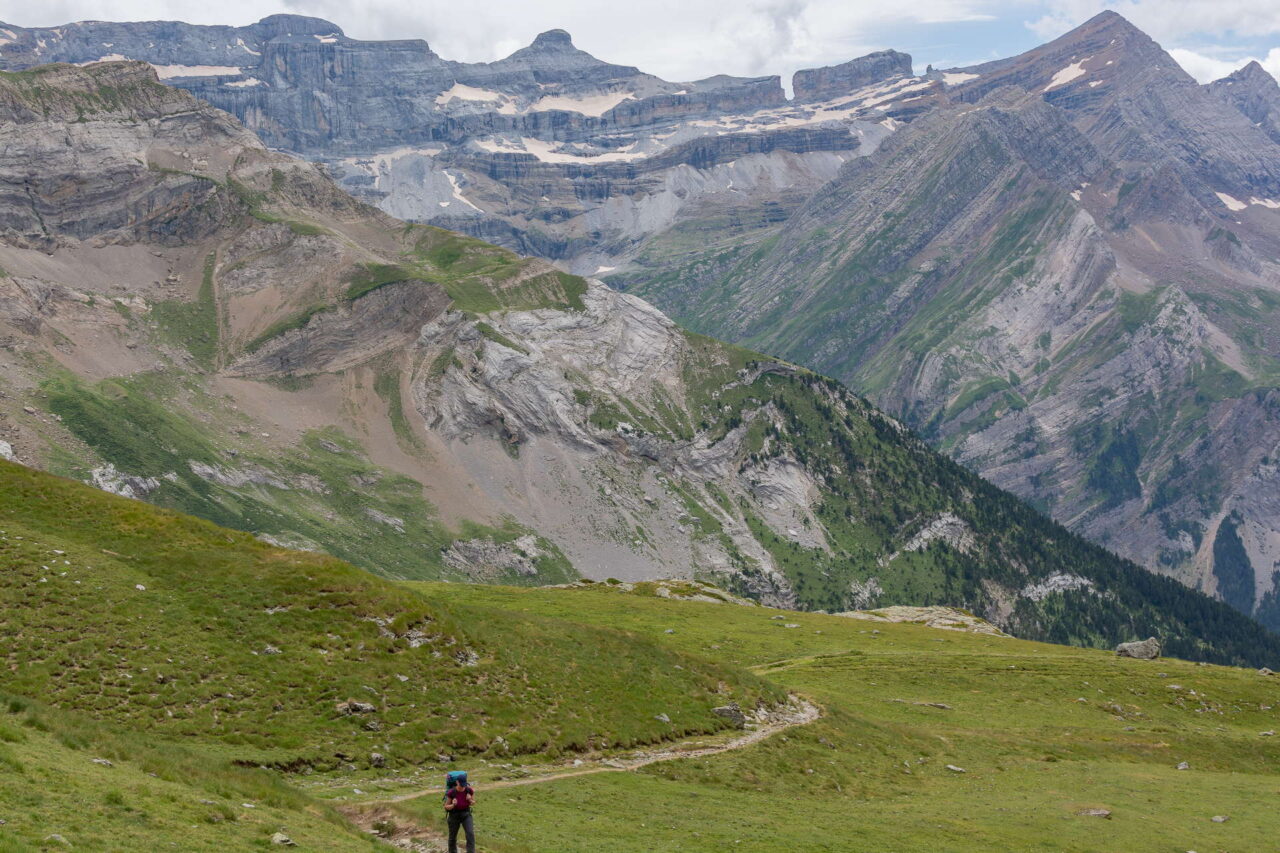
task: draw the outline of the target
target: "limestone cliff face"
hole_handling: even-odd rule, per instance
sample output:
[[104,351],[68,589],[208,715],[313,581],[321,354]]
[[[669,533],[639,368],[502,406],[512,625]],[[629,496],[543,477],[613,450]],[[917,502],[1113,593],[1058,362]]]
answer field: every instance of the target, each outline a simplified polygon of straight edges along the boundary
[[[708,577],[762,601],[811,609],[945,601],[988,614],[1019,635],[1105,645],[1151,626],[1179,639],[1183,651],[1235,662],[1258,628],[1221,605],[1089,545],[940,455],[837,383],[782,362],[685,331],[644,301],[456,233],[400,222],[341,193],[318,167],[266,149],[226,115],[163,86],[145,64],[109,63],[0,77],[0,101],[10,112],[6,151],[51,152],[45,159],[10,157],[0,179],[31,192],[0,195],[0,215],[15,225],[0,242],[0,425],[7,454],[108,488],[255,532],[268,540],[333,552],[388,576],[521,583],[562,582],[581,574],[599,578]],[[1271,548],[1250,538],[1243,510],[1222,523],[1244,551]],[[81,195],[67,187],[92,186],[102,170],[113,175],[112,186]],[[136,211],[146,208],[163,220],[201,226],[163,229]],[[129,216],[111,215],[123,199],[140,199]],[[70,152],[52,157],[55,140]]]
[[810,102],[827,100],[842,97],[866,86],[912,75],[912,63],[909,55],[893,50],[886,50],[870,54],[839,65],[821,68],[800,70],[793,75],[793,93],[798,100]]
[[[692,82],[668,82],[635,68],[603,62],[576,48],[567,32],[552,29],[506,58],[490,63],[459,63],[440,57],[422,40],[364,41],[348,38],[335,23],[278,14],[246,27],[201,27],[172,22],[135,24],[89,22],[44,29],[4,28],[0,68],[20,69],[47,62],[88,63],[105,58],[142,60],[154,64],[161,78],[234,115],[270,145],[324,160],[348,190],[398,216],[464,231],[524,251],[560,260],[576,272],[609,271],[678,222],[718,218],[767,203],[774,220],[830,177],[834,162],[869,151],[892,127],[886,116],[913,113],[933,86],[910,77],[910,57],[889,51],[834,67],[801,72],[803,96],[788,103],[777,77],[743,78],[720,75]],[[746,164],[731,176],[719,167]]]

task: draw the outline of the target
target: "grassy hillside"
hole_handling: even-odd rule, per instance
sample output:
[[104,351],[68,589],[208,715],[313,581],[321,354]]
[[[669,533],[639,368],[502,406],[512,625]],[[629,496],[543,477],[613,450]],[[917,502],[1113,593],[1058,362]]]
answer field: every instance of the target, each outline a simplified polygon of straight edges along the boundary
[[[726,727],[709,709],[736,696],[747,705],[782,693],[755,678],[612,630],[570,631],[553,619],[501,617],[441,598],[433,602],[327,556],[279,550],[251,537],[12,464],[0,463],[0,554],[7,571],[0,593],[0,629],[7,637],[1,688],[136,731],[213,746],[227,758],[307,771],[377,767],[412,768],[438,763],[438,756],[550,756],[603,743],[628,746]],[[671,724],[653,719],[666,710]]]
[[332,809],[316,803],[268,771],[228,766],[190,748],[160,743],[147,734],[122,732],[0,691],[0,847],[6,853],[28,853],[55,849],[149,851],[168,848],[204,852],[269,848],[272,836],[280,832],[306,850],[365,851],[376,848]]
[[[1280,825],[1269,805],[1280,790],[1280,686],[1273,675],[1174,660],[1132,661],[1099,651],[735,604],[674,600],[655,584],[540,589],[382,580],[326,556],[278,550],[239,533],[15,465],[0,463],[0,628],[8,639],[0,689],[0,851],[52,849],[59,834],[75,849],[267,849],[277,831],[314,850],[370,849],[331,806],[367,808],[381,797],[427,791],[425,798],[378,806],[382,822],[438,831],[438,779],[445,768],[467,768],[485,793],[477,815],[487,851],[812,850],[1072,850],[1267,849]],[[594,769],[683,743],[723,743],[731,727],[710,708],[734,700],[747,709],[780,702],[790,693],[819,704],[822,718],[729,752],[486,791],[495,779],[537,779],[554,770]],[[1105,808],[1110,819],[1080,813]]]
[[[991,850],[1258,850],[1272,847],[1280,822],[1269,804],[1280,789],[1280,742],[1263,734],[1280,724],[1280,687],[1273,676],[1170,659],[1149,662],[1120,659],[1108,653],[898,624],[882,624],[814,614],[787,614],[784,621],[765,610],[627,594],[597,585],[595,589],[552,591],[467,587],[463,596],[472,603],[625,628],[691,653],[746,667],[823,705],[825,718],[748,749],[708,758],[655,764],[639,772],[601,774],[491,792],[478,812],[478,824],[493,851],[646,851],[656,849],[768,851]],[[438,805],[431,798],[400,805],[402,813],[434,825]],[[1089,809],[1106,809],[1111,818],[1080,814]],[[428,599],[447,590],[422,584]]]

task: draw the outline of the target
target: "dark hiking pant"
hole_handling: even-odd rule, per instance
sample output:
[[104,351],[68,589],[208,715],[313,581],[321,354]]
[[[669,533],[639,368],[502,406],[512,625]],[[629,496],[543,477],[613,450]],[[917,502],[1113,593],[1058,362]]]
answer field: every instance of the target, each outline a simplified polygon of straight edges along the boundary
[[448,827],[448,853],[458,853],[457,838],[459,827],[465,831],[466,845],[466,853],[476,853],[473,817],[469,810],[456,813],[450,812],[447,817]]

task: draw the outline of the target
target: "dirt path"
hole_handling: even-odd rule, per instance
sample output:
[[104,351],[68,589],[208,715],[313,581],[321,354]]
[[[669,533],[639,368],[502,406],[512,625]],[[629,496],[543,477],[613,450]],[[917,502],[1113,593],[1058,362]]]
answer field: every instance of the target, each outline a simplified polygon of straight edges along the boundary
[[[611,772],[631,771],[656,763],[674,760],[704,757],[749,747],[787,729],[813,722],[822,716],[821,709],[807,701],[798,699],[790,705],[766,717],[755,729],[747,731],[723,743],[702,747],[690,747],[676,746],[669,749],[643,753],[629,758],[610,759],[588,767],[580,767],[527,778],[501,780],[483,783],[483,791],[537,784],[568,778]],[[378,804],[398,803],[424,796],[439,795],[440,789],[436,786],[429,789],[415,791],[378,800]]]
[[[792,702],[757,721],[757,728],[742,733],[727,741],[710,746],[675,746],[669,749],[637,754],[625,759],[607,759],[593,765],[563,770],[528,778],[500,780],[482,783],[482,792],[499,789],[538,784],[569,778],[603,773],[632,771],[659,762],[709,756],[749,747],[785,730],[813,722],[823,716],[820,707],[798,697],[792,697]],[[338,810],[354,824],[367,832],[373,832],[392,846],[417,853],[442,853],[445,848],[439,828],[423,825],[392,809],[393,804],[427,796],[440,796],[441,787],[435,786],[374,801],[337,806]]]

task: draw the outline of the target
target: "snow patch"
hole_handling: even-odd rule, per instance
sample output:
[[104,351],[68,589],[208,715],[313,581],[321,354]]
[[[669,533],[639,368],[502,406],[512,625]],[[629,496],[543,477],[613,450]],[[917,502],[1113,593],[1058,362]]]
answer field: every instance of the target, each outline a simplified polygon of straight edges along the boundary
[[338,39],[336,33],[332,33],[327,35],[314,35],[313,37],[323,44],[330,44],[337,43]]
[[[455,199],[465,204],[478,212],[483,212],[481,209],[467,199],[462,195],[459,183],[456,177],[446,170],[442,170],[442,172],[449,182]],[[440,206],[446,206],[448,202],[442,202]]]
[[1220,192],[1214,193],[1224,205],[1231,211],[1240,211],[1245,209],[1249,205],[1227,194]]
[[949,86],[958,85],[982,76],[978,74],[961,72],[947,72],[942,75],[943,83]]
[[1250,199],[1250,203],[1254,205],[1260,205],[1272,209],[1280,209],[1280,201],[1259,198],[1255,196]]
[[268,85],[263,81],[254,77],[249,77],[243,80],[226,82],[223,85],[236,88],[243,88],[263,86]]
[[250,48],[244,43],[243,38],[236,38],[236,45],[248,53],[255,56],[260,56],[261,53]]
[[1077,79],[1087,73],[1083,66],[1091,57],[1090,56],[1071,64],[1057,72],[1043,91],[1047,92],[1053,89],[1067,84]]
[[153,65],[160,79],[195,77],[226,76],[238,76],[242,75],[242,68],[235,66],[218,66],[200,65],[196,66],[180,65]]
[[455,83],[452,87],[436,96],[435,100],[436,106],[445,106],[455,100],[498,104],[497,111],[501,114],[514,114],[519,112],[516,106],[510,97],[499,92]]
[[530,106],[530,111],[564,110],[597,117],[614,108],[624,101],[636,99],[633,92],[617,92],[579,98],[560,95],[544,96]]

